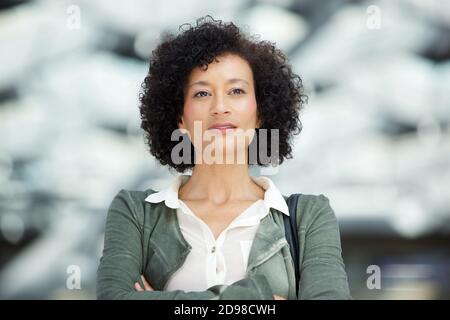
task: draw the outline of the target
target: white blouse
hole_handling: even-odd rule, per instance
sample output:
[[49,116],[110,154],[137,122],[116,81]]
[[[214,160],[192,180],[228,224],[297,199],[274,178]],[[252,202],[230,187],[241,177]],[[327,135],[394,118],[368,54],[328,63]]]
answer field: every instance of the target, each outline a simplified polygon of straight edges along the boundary
[[260,220],[268,214],[271,207],[289,216],[288,206],[282,195],[271,180],[265,176],[251,177],[253,181],[262,187],[265,191],[264,198],[256,201],[231,222],[227,228],[223,230],[216,240],[211,230],[205,222],[196,216],[184,202],[178,198],[178,188],[189,179],[190,175],[178,175],[168,188],[150,195],[144,200],[153,203],[165,201],[165,205],[176,210],[181,231],[186,241],[190,244],[192,248],[183,265],[169,279],[164,290],[169,291],[177,290],[192,291],[203,291],[217,284],[231,284],[246,277],[246,271],[249,254]]

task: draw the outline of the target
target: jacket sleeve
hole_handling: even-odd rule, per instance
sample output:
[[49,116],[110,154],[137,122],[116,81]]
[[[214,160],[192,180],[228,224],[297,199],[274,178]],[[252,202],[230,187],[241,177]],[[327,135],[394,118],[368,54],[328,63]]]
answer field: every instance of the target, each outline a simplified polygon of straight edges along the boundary
[[142,232],[128,191],[122,189],[114,198],[108,210],[105,232],[103,252],[97,272],[96,291],[97,299],[168,300],[219,300],[242,299],[273,300],[273,294],[265,275],[257,275],[242,279],[230,285],[215,285],[204,291],[197,291],[187,292],[182,290],[168,291],[146,291],[140,292],[135,290],[134,283],[138,281],[142,284],[140,279],[143,258],[142,253]]
[[[349,289],[348,280],[342,255],[339,227],[335,214],[329,203],[329,199],[322,194],[316,196],[316,200],[307,208],[309,213],[308,218],[305,224],[299,226],[299,233],[304,232],[304,254],[303,261],[300,267],[301,275],[299,289],[299,299],[352,299]],[[298,238],[301,239],[301,233]]]

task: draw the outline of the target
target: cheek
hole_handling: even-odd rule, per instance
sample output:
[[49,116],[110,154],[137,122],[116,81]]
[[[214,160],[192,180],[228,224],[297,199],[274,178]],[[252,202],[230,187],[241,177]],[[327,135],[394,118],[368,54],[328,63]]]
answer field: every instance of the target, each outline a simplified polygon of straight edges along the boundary
[[194,128],[194,121],[202,121],[202,123],[205,116],[205,111],[204,113],[205,108],[193,103],[186,102],[184,106],[184,115],[185,124],[189,130],[193,130]]
[[196,118],[197,108],[194,107],[196,106],[190,103],[186,103],[184,106],[184,117],[187,121],[189,123],[193,122]]
[[252,121],[256,120],[257,114],[257,107],[256,100],[254,99],[249,99],[248,101],[244,101],[246,102],[242,105],[241,112],[242,117],[244,117],[250,121]]
[[250,113],[255,114],[256,114],[257,109],[257,105],[255,100],[253,100],[249,103],[249,107],[248,108]]
[[184,113],[185,118],[189,119],[191,118],[193,113],[194,113],[194,108],[192,104],[190,103],[185,103],[184,106],[183,111],[183,115]]

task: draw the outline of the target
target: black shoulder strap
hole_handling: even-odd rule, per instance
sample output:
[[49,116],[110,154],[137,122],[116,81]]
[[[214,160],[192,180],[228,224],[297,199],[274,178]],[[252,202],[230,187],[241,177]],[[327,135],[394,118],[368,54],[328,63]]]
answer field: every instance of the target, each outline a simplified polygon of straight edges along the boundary
[[294,262],[296,283],[296,292],[298,295],[298,290],[300,277],[299,266],[299,245],[297,229],[297,223],[296,219],[297,209],[297,205],[301,194],[291,194],[286,200],[289,210],[289,216],[283,214],[284,223],[285,229],[285,233],[286,239],[289,244],[290,251]]

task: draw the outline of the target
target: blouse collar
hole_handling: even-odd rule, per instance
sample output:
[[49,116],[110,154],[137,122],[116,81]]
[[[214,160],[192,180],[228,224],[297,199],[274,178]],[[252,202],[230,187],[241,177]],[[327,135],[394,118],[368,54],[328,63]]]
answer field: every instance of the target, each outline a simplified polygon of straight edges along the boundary
[[[266,209],[273,208],[289,216],[289,210],[285,199],[271,179],[265,176],[250,176],[253,180],[256,183],[265,190],[264,197],[264,204]],[[180,204],[178,196],[178,191],[181,185],[185,183],[189,179],[190,175],[181,174],[175,177],[167,188],[157,192],[153,193],[146,197],[145,201],[152,203],[158,203],[164,201],[165,205],[170,208],[175,209],[179,208]]]

